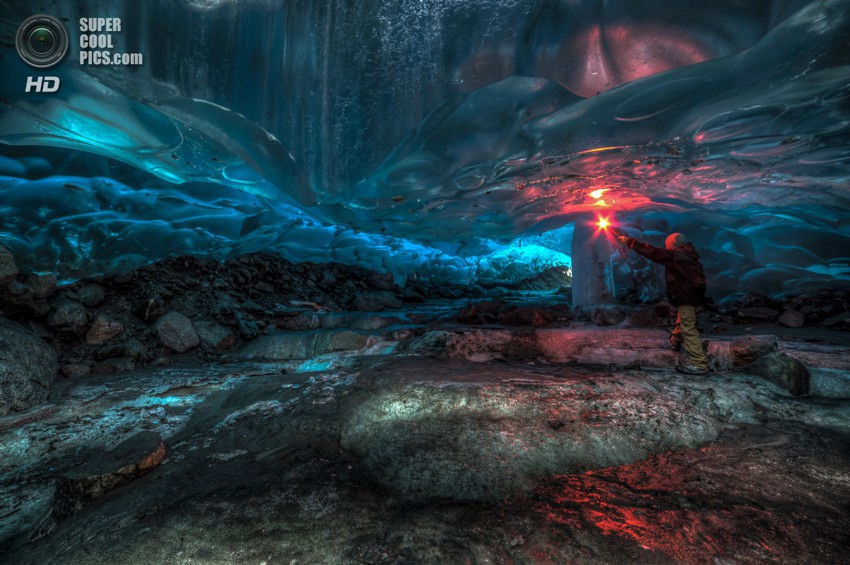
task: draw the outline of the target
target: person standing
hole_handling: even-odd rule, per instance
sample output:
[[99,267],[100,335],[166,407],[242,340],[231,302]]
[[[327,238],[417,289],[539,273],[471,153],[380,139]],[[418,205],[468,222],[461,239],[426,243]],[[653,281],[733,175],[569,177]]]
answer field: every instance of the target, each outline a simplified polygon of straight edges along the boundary
[[670,338],[671,345],[678,351],[683,347],[688,357],[688,362],[679,364],[676,369],[684,374],[701,375],[709,373],[709,367],[697,326],[697,313],[703,309],[706,303],[706,278],[699,254],[691,243],[680,233],[672,233],[665,239],[665,248],[660,248],[624,235],[619,231],[615,233],[620,242],[644,257],[665,267],[665,280],[668,299],[678,310],[676,325]]

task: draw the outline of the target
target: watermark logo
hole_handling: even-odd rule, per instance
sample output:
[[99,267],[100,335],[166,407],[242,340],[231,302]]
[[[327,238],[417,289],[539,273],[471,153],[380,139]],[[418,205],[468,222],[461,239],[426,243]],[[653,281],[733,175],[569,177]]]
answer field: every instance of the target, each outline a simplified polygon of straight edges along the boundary
[[112,34],[120,34],[122,30],[122,22],[120,18],[112,17],[84,17],[79,19],[80,41],[79,64],[89,66],[105,65],[120,66],[138,66],[143,64],[143,55],[139,53],[125,53],[112,51],[115,47]]
[[28,76],[25,91],[30,92],[50,93],[58,91],[60,85],[60,81],[59,77],[51,76],[36,76],[38,77]]
[[[16,39],[16,49],[23,61],[34,68],[45,69],[57,65],[67,54],[69,47],[69,37],[67,31],[61,22],[55,17],[43,14],[39,14],[30,17],[23,21],[17,30]],[[29,93],[29,80],[27,89]]]

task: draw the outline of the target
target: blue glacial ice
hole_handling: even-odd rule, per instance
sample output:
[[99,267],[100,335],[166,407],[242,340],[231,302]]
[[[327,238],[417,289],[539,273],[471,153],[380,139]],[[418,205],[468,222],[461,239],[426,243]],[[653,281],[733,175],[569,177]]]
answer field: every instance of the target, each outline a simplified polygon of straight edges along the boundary
[[[671,231],[683,231],[702,250],[716,297],[752,290],[790,294],[850,282],[850,2],[843,0],[700,3],[499,0],[290,3],[255,0],[239,3],[158,0],[146,3],[82,2],[85,14],[121,17],[126,30],[117,37],[124,50],[144,52],[146,63],[138,68],[80,66],[72,55],[54,71],[63,81],[59,94],[24,94],[22,85],[30,72],[11,46],[17,25],[30,11],[16,5],[1,17],[0,63],[0,243],[12,249],[24,271],[55,272],[67,280],[103,272],[115,272],[183,253],[221,258],[252,251],[271,251],[297,261],[337,261],[391,272],[400,283],[411,277],[490,283],[519,280],[552,265],[568,265],[573,226],[604,214],[633,235],[655,240]],[[50,10],[73,21],[77,3],[59,0]],[[79,32],[69,23],[72,47]]]

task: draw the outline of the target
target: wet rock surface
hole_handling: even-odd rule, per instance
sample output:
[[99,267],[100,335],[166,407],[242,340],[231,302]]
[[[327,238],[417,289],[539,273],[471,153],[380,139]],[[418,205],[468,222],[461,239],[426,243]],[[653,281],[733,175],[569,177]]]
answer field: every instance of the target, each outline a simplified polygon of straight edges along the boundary
[[794,396],[755,375],[732,371],[707,377],[684,377],[668,369],[601,371],[593,366],[525,361],[478,363],[461,360],[373,355],[356,357],[348,368],[303,372],[299,361],[154,368],[118,375],[84,377],[63,383],[53,392],[52,407],[27,421],[0,419],[0,445],[7,456],[0,465],[0,499],[8,512],[0,518],[0,558],[23,563],[266,562],[570,562],[658,563],[840,561],[850,539],[850,455],[849,400]]
[[507,290],[484,299],[479,288],[396,286],[386,276],[335,265],[295,265],[262,254],[221,262],[180,258],[124,274],[52,288],[22,274],[0,291],[4,326],[49,361],[36,406],[11,407],[0,421],[0,561],[17,563],[424,562],[610,562],[614,563],[837,562],[846,554],[850,528],[850,335],[842,330],[847,296],[836,290],[782,301],[754,295],[699,317],[713,374],[688,378],[672,370],[681,359],[667,341],[676,313],[668,304],[597,305],[573,310],[564,292]]
[[11,411],[25,410],[46,400],[58,367],[55,352],[37,336],[14,322],[0,318],[0,417]]

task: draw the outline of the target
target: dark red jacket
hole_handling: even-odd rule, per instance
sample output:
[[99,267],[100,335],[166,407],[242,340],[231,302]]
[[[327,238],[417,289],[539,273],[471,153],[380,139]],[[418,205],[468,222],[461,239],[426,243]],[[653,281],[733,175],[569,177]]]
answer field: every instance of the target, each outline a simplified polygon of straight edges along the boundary
[[706,302],[706,279],[703,266],[699,260],[699,254],[691,243],[672,249],[659,248],[629,237],[626,242],[629,248],[633,249],[639,254],[665,267],[665,279],[668,298],[673,305],[703,306]]

